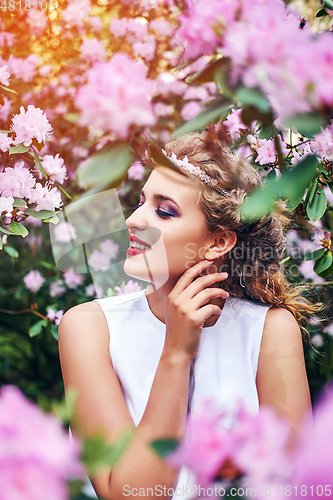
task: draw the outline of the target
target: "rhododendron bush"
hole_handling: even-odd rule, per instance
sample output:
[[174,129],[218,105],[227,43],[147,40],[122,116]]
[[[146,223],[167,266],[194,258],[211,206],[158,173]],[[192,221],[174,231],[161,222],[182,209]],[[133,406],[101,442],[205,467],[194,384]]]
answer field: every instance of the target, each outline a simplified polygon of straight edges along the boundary
[[[60,399],[62,388],[56,343],[58,326],[64,312],[74,305],[105,295],[129,293],[140,289],[143,283],[117,277],[110,269],[121,257],[122,241],[111,234],[116,228],[110,225],[110,234],[102,233],[91,247],[88,220],[109,220],[107,209],[99,213],[92,204],[84,219],[77,224],[70,216],[72,206],[88,197],[117,187],[124,217],[129,215],[137,204],[138,193],[153,164],[159,163],[177,169],[162,153],[164,143],[187,132],[208,129],[236,154],[251,161],[264,180],[264,186],[245,198],[239,214],[247,222],[272,212],[281,201],[292,222],[286,236],[286,251],[283,263],[288,277],[295,285],[307,281],[316,297],[327,305],[326,311],[311,318],[308,327],[313,346],[305,345],[310,387],[313,394],[333,376],[332,276],[333,272],[332,238],[333,172],[333,72],[332,0],[312,0],[312,14],[308,2],[284,2],[280,0],[70,0],[12,2],[7,0],[0,4],[0,296],[1,384],[16,384],[30,397],[47,406],[49,397]],[[60,249],[73,246],[72,259],[55,259],[52,251],[56,244]],[[76,265],[84,241],[86,251],[84,263],[89,272]],[[104,281],[96,278],[98,271],[104,275]]]

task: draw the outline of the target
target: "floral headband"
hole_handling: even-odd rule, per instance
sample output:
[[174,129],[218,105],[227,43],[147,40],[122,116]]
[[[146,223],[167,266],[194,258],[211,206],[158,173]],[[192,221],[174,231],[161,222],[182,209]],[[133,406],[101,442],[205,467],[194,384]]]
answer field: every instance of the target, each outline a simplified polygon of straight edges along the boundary
[[207,174],[201,169],[193,164],[189,163],[187,156],[186,156],[181,160],[176,157],[175,153],[173,153],[169,157],[164,149],[162,150],[163,154],[168,158],[183,171],[188,173],[199,178],[203,183],[209,186],[214,188],[216,191],[225,196],[229,195],[228,191],[220,189],[215,187],[217,185],[217,181]]

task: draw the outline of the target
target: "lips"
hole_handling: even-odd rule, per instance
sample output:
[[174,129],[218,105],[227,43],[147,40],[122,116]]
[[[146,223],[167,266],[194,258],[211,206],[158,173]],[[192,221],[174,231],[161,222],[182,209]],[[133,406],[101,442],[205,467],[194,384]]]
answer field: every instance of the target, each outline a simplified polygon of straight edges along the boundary
[[151,251],[151,246],[146,243],[135,236],[130,234],[129,236],[130,242],[130,246],[127,250],[127,255],[137,255],[148,252],[150,249]]

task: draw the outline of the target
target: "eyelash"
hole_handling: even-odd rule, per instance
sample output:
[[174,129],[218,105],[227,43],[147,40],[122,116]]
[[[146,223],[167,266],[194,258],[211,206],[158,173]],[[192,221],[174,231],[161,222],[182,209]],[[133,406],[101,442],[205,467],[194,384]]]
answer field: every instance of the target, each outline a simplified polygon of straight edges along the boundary
[[[157,215],[161,218],[164,219],[171,219],[169,218],[174,217],[176,216],[166,211],[160,210],[160,208],[159,207],[156,211]],[[140,202],[135,208],[135,210],[142,206],[144,202]]]

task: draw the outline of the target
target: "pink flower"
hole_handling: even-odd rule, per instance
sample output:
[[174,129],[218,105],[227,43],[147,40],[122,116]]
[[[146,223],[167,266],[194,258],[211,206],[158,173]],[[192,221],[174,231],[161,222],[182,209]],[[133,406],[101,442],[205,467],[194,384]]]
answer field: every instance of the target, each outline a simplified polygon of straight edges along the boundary
[[110,258],[101,251],[96,249],[91,254],[88,259],[88,263],[90,267],[94,270],[106,270],[109,268],[110,264]]
[[39,211],[42,210],[49,210],[53,211],[58,208],[62,205],[62,201],[60,193],[56,187],[49,189],[45,185],[44,187],[39,183],[37,183],[34,189],[31,190],[31,194],[29,198],[29,203],[37,203],[35,210]]
[[129,167],[128,172],[128,178],[131,179],[139,181],[142,181],[143,179],[144,171],[144,167],[140,161],[136,161],[138,162],[135,162]]
[[27,112],[22,105],[20,108],[20,114],[15,115],[12,120],[12,124],[11,129],[16,133],[16,138],[13,144],[18,144],[22,143],[26,146],[30,146],[35,137],[39,143],[45,142],[47,137],[49,137],[52,131],[52,128],[44,112],[40,108],[36,108],[32,105],[28,105]]
[[39,57],[35,54],[31,54],[25,59],[21,58],[17,58],[12,55],[11,54],[7,62],[9,70],[15,78],[20,79],[27,83],[31,81],[35,75],[37,66],[39,62]]
[[320,247],[324,246],[330,242],[331,238],[331,233],[329,232],[325,232],[321,229],[317,230],[316,230],[313,237],[312,238],[313,241],[316,246]]
[[104,63],[96,62],[88,72],[88,83],[79,89],[76,99],[76,105],[81,111],[81,125],[91,125],[106,132],[113,132],[123,139],[129,135],[129,129],[131,125],[143,126],[152,125],[154,120],[150,98],[152,91],[152,81],[146,78],[147,71],[145,67],[135,62],[126,54],[116,53],[109,62]]
[[0,215],[4,212],[6,212],[7,217],[12,212],[13,208],[14,198],[11,196],[7,197],[3,196],[0,196]]
[[202,86],[194,87],[196,86],[189,86],[185,92],[184,93],[183,98],[186,100],[194,100],[198,99],[202,102],[207,102],[209,98],[209,96],[208,92],[206,88]]
[[15,41],[15,36],[13,33],[3,32],[1,33],[0,34],[0,46],[3,47],[6,43],[8,47],[14,46],[13,45]]
[[67,500],[66,479],[77,477],[83,473],[83,468],[79,462],[79,456],[80,447],[78,441],[70,442],[68,436],[55,416],[46,414],[25,398],[18,388],[11,386],[4,386],[1,391],[0,407],[0,489],[2,498],[9,498],[13,500],[45,500]]
[[86,287],[85,288],[85,294],[90,297],[102,297],[103,291],[102,287],[96,283],[92,283],[94,284],[89,285]]
[[0,173],[0,190],[3,196],[11,196],[21,198],[27,198],[31,196],[32,190],[36,183],[36,180],[29,170],[23,162],[16,163],[14,167],[7,167],[4,172]]
[[0,68],[0,83],[3,85],[8,86],[9,84],[10,73],[7,70],[7,65],[5,65]]
[[328,204],[331,205],[333,204],[333,194],[329,187],[326,186],[324,189],[324,192],[326,196]]
[[193,118],[200,113],[201,109],[201,107],[199,103],[195,101],[190,101],[184,105],[181,111],[181,115],[184,120],[189,120]]
[[61,243],[66,243],[72,240],[76,239],[77,236],[75,228],[70,223],[66,222],[59,222],[53,229],[53,233],[55,237],[55,240]]
[[159,19],[153,19],[150,23],[149,28],[159,34],[167,37],[172,35],[174,31],[174,29],[169,22],[161,18]]
[[46,317],[51,320],[55,322],[56,326],[59,326],[59,324],[64,313],[64,311],[62,310],[55,311],[54,309],[50,308],[49,307]]
[[112,35],[117,38],[119,37],[123,37],[126,35],[127,31],[127,19],[125,18],[119,19],[113,18],[110,24],[109,29]]
[[311,141],[311,150],[319,156],[319,158],[328,160],[333,162],[333,124],[323,129],[321,133],[316,135],[313,141]]
[[66,9],[62,11],[62,18],[64,22],[69,24],[73,26],[81,26],[84,20],[88,15],[90,11],[91,7],[90,0],[70,0]]
[[44,66],[39,67],[39,74],[44,77],[47,77],[50,73],[52,70],[52,66],[48,64],[42,65]]
[[332,336],[333,336],[333,322],[330,323],[330,324],[323,328],[323,331],[327,333]]
[[174,112],[174,108],[172,105],[168,105],[164,103],[160,102],[157,102],[154,106],[154,112],[155,116],[159,117],[160,116],[166,116],[170,115]]
[[271,163],[275,163],[277,156],[275,148],[274,142],[272,139],[266,140],[268,139],[259,139],[259,146],[257,152],[257,157],[255,161],[260,163],[258,164],[263,165]]
[[80,285],[81,285],[85,278],[85,277],[79,274],[73,272],[73,266],[69,269],[63,274],[66,285],[71,289],[75,289]]
[[131,44],[132,43],[139,42],[141,41],[146,37],[147,33],[147,25],[140,22],[137,19],[131,18],[129,19],[128,20],[127,27],[128,35],[127,37]]
[[226,120],[223,123],[227,128],[232,140],[233,141],[234,141],[240,137],[240,131],[242,130],[246,130],[247,126],[243,124],[241,117],[242,109],[238,109],[238,110],[233,109],[231,113],[227,116]]
[[49,182],[57,182],[62,184],[67,177],[67,172],[66,168],[64,164],[64,160],[57,154],[55,157],[51,155],[45,155],[42,161],[41,160],[42,165],[46,171],[49,176]]
[[5,96],[4,98],[4,104],[2,105],[0,105],[0,119],[4,121],[7,121],[11,111],[11,106],[12,102],[8,99]]
[[27,21],[29,26],[32,33],[37,33],[37,34],[45,30],[48,20],[47,16],[42,12],[38,10],[34,9],[32,9],[28,12],[27,17]]
[[299,270],[304,277],[305,281],[309,279],[316,283],[321,283],[325,281],[323,278],[319,277],[313,269],[314,262],[313,260],[305,261],[305,260],[299,265]]
[[103,23],[101,18],[98,16],[89,16],[86,20],[86,24],[90,27],[92,31],[97,33],[101,31],[103,27]]
[[119,245],[115,243],[112,240],[108,239],[103,241],[100,244],[100,248],[103,254],[107,256],[109,259],[114,260],[117,258],[118,253],[119,249]]
[[60,279],[61,280],[56,280],[55,282],[51,283],[50,288],[50,295],[51,297],[55,297],[61,295],[65,292],[64,283],[64,281]]
[[137,55],[141,57],[147,61],[150,61],[154,58],[156,46],[156,41],[154,36],[152,35],[148,35],[144,41],[140,41],[133,43],[133,51],[134,55]]
[[4,152],[7,152],[9,149],[12,143],[12,141],[10,137],[7,136],[9,135],[0,132],[0,150]]
[[36,292],[40,289],[45,280],[41,275],[38,270],[32,270],[23,278],[26,288],[29,290]]
[[80,48],[81,52],[81,57],[89,62],[99,61],[103,61],[106,57],[106,53],[103,44],[103,40],[100,41],[95,38],[86,38],[82,43]]
[[116,295],[123,295],[136,292],[143,290],[137,282],[133,282],[133,280],[129,280],[128,282],[124,284],[122,288],[121,288],[118,286],[115,287],[116,293],[117,291]]

